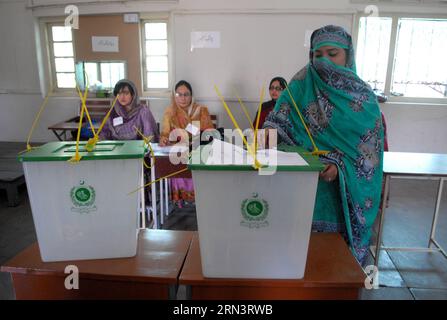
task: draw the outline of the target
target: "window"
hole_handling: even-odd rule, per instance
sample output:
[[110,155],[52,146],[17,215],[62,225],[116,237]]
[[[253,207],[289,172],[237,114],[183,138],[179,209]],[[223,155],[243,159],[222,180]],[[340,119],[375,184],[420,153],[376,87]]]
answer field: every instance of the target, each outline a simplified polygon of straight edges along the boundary
[[362,17],[359,22],[359,30],[357,50],[357,55],[356,59],[358,72],[361,78],[370,84],[373,89],[377,89],[383,91],[385,90],[385,85],[387,66],[391,28],[391,18],[366,18]]
[[421,18],[411,18],[395,16],[389,17],[360,17],[359,23],[356,60],[359,76],[371,85],[373,89],[377,89],[392,97],[425,98],[447,98],[447,60],[443,57],[447,49],[447,19]]
[[75,49],[75,45],[71,27],[64,26],[63,22],[54,21],[46,23],[46,28],[48,40],[49,55],[53,88],[67,91],[76,88],[76,84],[80,85],[81,90],[84,90],[88,80],[89,91],[100,91],[104,90],[109,91],[120,79],[127,78],[127,62],[122,60],[114,61],[77,61]]
[[126,71],[126,66],[125,62],[121,61],[116,62],[104,61],[98,62],[79,62],[76,67],[76,80],[85,88],[87,81],[90,89],[102,90],[103,89],[112,89],[119,80],[122,79],[127,78]]
[[71,27],[66,27],[62,25],[49,25],[49,28],[50,56],[53,74],[55,80],[54,85],[57,88],[75,88],[75,73],[74,56],[72,30]]
[[144,55],[143,59],[144,73],[144,85],[146,90],[157,89],[169,89],[169,74],[167,26],[167,22],[153,21],[143,23],[143,48]]
[[399,19],[398,24],[398,30],[396,46],[396,57],[394,65],[393,79],[391,85],[391,92],[400,95],[411,97],[427,97],[438,98],[447,96],[447,63],[445,57],[447,50],[447,20],[415,19]]

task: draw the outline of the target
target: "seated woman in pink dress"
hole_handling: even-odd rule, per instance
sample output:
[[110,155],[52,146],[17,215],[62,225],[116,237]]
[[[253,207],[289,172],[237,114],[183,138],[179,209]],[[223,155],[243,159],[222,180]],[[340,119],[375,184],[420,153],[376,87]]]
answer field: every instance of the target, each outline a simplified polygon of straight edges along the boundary
[[[194,102],[192,87],[187,81],[181,80],[176,84],[174,94],[172,98],[172,104],[165,110],[162,122],[160,140],[160,146],[176,144],[179,140],[170,141],[169,137],[172,131],[176,129],[183,129],[175,132],[182,135],[181,139],[191,141],[191,134],[184,130],[190,124],[200,122],[200,131],[213,128],[213,124],[207,107]],[[181,207],[183,202],[194,202],[194,190],[193,183],[191,178],[171,178],[172,200],[176,202]]]

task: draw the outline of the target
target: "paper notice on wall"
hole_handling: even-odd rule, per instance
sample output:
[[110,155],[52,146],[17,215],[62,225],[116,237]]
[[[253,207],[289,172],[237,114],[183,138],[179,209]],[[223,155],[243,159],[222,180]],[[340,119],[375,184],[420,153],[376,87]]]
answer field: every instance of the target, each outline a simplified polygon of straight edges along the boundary
[[191,33],[191,51],[198,48],[220,48],[220,32],[218,31],[202,31],[198,32],[194,31],[192,32]]
[[119,52],[118,39],[118,37],[114,36],[92,36],[92,51],[95,52]]

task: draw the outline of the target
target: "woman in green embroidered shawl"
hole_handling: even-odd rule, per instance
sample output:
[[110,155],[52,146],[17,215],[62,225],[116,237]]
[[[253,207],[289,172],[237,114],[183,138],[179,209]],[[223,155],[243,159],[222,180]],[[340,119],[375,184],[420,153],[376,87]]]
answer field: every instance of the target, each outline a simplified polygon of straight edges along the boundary
[[311,151],[315,150],[298,114],[294,102],[300,111],[318,149],[329,151],[326,155],[320,156],[320,160],[327,166],[320,175],[314,212],[312,230],[322,232],[341,232],[358,261],[364,265],[371,236],[372,226],[379,210],[383,167],[383,129],[379,107],[376,97],[369,85],[357,77],[351,36],[341,27],[329,25],[314,31],[311,37],[310,62],[295,75],[278,100],[274,109],[265,122],[264,128],[277,128],[279,143],[302,146]]

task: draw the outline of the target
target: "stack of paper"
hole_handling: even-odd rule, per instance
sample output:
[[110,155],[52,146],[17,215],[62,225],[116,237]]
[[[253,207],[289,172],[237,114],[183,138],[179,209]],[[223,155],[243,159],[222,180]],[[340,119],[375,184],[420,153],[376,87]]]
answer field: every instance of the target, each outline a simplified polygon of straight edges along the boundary
[[[252,154],[246,150],[238,146],[219,140],[213,140],[210,150],[210,154],[206,162],[207,165],[253,165],[254,161]],[[279,166],[277,165],[286,166],[288,165],[293,166],[307,166],[308,164],[297,152],[284,152],[273,149],[264,149],[262,150],[258,150],[256,154],[256,158],[261,165],[270,166]]]
[[158,143],[151,143],[152,150],[156,153],[168,153],[166,154],[173,153],[178,153],[178,152],[182,153],[189,150],[190,149],[186,146],[179,145],[167,146],[159,146]]

